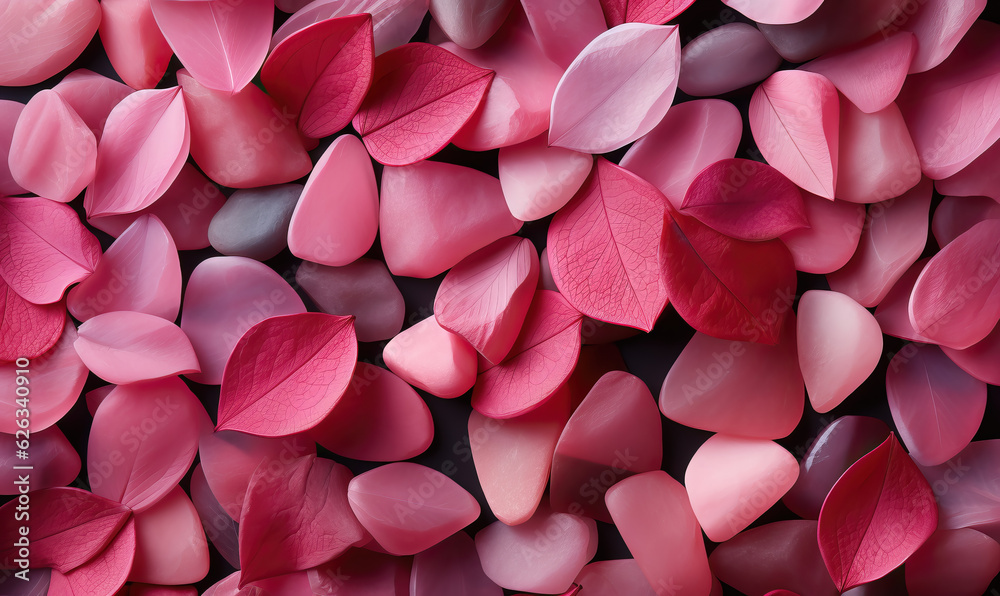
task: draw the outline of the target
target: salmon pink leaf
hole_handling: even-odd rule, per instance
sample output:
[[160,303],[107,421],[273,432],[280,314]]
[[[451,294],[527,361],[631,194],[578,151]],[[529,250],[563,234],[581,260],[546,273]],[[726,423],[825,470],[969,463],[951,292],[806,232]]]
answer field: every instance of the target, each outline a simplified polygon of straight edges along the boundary
[[692,4],[694,0],[601,0],[602,9],[609,27],[614,27],[627,22],[635,22],[661,25],[673,19],[682,13]]
[[0,277],[0,362],[12,362],[19,358],[34,359],[54,346],[62,334],[66,318],[64,306],[61,302],[43,305],[36,305],[26,300],[16,293]]

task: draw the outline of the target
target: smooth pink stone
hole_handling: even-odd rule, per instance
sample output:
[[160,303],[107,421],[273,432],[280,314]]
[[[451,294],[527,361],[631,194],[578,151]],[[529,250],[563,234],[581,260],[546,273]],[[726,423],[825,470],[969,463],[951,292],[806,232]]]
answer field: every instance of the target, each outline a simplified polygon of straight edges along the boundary
[[782,499],[784,504],[797,515],[806,519],[817,520],[822,505],[830,490],[843,473],[860,458],[882,443],[887,438],[890,431],[887,425],[879,419],[863,416],[842,416],[822,429],[801,460],[799,476],[795,484]]
[[517,4],[516,0],[430,0],[429,7],[432,17],[450,39],[463,48],[477,48],[485,43],[500,27],[513,7]]
[[135,90],[116,80],[104,76],[86,69],[78,69],[69,73],[53,88],[89,127],[99,143],[107,118],[116,105]]
[[0,86],[24,86],[37,84],[67,68],[85,49],[97,31],[101,16],[101,8],[96,0],[8,0],[0,4],[0,39],[7,40],[7,47],[0,57]]
[[772,441],[716,434],[709,438],[692,456],[685,473],[685,482],[693,511],[709,539],[715,542],[724,542],[743,530],[780,499],[796,481],[799,471],[798,463],[793,455]]
[[30,480],[32,489],[37,490],[68,485],[75,480],[81,469],[81,460],[79,455],[59,428],[55,426],[29,434],[30,447],[27,460],[16,458],[17,444],[24,437],[0,433],[0,466],[0,494],[11,495],[19,494],[19,484],[14,483],[23,472],[16,470],[13,466],[33,466],[35,470],[31,473]]
[[721,95],[764,80],[781,65],[782,59],[775,51],[756,27],[742,22],[725,24],[710,30],[693,39],[684,46],[681,59],[681,71],[678,85],[681,90],[691,96],[706,96]]
[[930,179],[925,179],[903,195],[870,205],[858,247],[848,264],[836,271],[827,275],[827,280],[832,290],[848,295],[864,307],[870,308],[878,305],[897,281],[917,259],[923,251],[926,241],[932,190]]
[[[76,327],[67,315],[64,331],[55,345],[42,355],[31,360],[29,368],[31,389],[30,415],[32,432],[39,432],[53,425],[71,409],[82,391],[89,372],[74,348],[78,335]],[[14,435],[19,428],[16,422],[15,411],[22,407],[15,402],[16,396],[13,390],[0,395],[0,432]],[[23,370],[14,362],[0,363],[0,382],[9,387],[16,387],[17,370]]]
[[365,362],[358,362],[351,384],[332,412],[317,426],[308,432],[321,446],[341,456],[368,461],[396,461],[409,459],[422,453],[432,444],[434,428],[430,412],[423,400],[407,383],[389,371]]
[[200,262],[189,277],[184,297],[180,327],[189,337],[201,366],[201,373],[189,375],[190,380],[206,384],[220,384],[225,363],[240,337],[251,327],[268,317],[307,312],[304,304],[288,283],[272,269],[257,261],[243,257],[228,256],[210,258]]
[[124,384],[176,375],[196,373],[201,369],[190,341],[181,329],[172,323],[154,315],[129,311],[114,311],[92,317],[79,327],[79,337],[74,344],[79,356],[93,373],[112,384]]
[[400,557],[374,552],[364,549],[350,549],[335,560],[309,570],[307,574],[312,592],[315,596],[410,596],[409,585],[412,557]]
[[440,543],[418,554],[414,557],[410,580],[410,596],[438,596],[448,594],[467,596],[502,596],[504,591],[484,573],[473,539],[465,532],[458,532]]
[[165,73],[173,52],[160,30],[155,20],[148,0],[106,0],[101,2],[102,18],[99,29],[102,44],[116,72],[126,84],[135,89],[143,89],[154,88]]
[[347,265],[363,256],[374,242],[378,228],[379,212],[378,191],[371,159],[362,142],[353,135],[345,134],[336,138],[316,164],[299,198],[291,219],[288,232],[288,246],[292,254],[305,260],[336,267]]
[[600,0],[575,0],[566,7],[553,7],[550,0],[521,0],[521,4],[527,16],[534,34],[547,57],[565,70],[589,42],[608,29]]
[[877,112],[866,114],[849,101],[842,99],[840,103],[840,134],[836,199],[857,203],[874,203],[902,195],[921,181],[920,162],[904,121],[897,106],[892,104]]
[[[394,275],[427,278],[433,277],[455,265],[465,257],[499,239],[517,232],[522,224],[508,210],[498,179],[471,168],[439,162],[423,161],[409,166],[384,168],[382,176],[380,214],[379,220],[381,243],[386,264]],[[455,196],[462,197],[462,201],[455,201]]]
[[8,162],[14,131],[17,121],[25,106],[19,102],[7,100],[0,100],[0,196],[8,196],[22,194],[26,192],[12,177]]
[[587,564],[576,578],[574,583],[585,587],[587,596],[656,596],[656,592],[646,579],[635,559],[620,559],[599,561]]
[[824,2],[816,12],[798,23],[781,25],[760,25],[760,29],[769,42],[782,57],[791,62],[800,63],[866,39],[880,31],[884,31],[888,23],[898,16],[901,8],[896,0],[842,0],[838,2]]
[[589,553],[592,522],[576,515],[554,512],[543,506],[525,523],[515,526],[508,526],[497,520],[476,534],[475,543],[485,574],[498,585],[509,590],[557,594],[570,589],[574,579],[593,555]]
[[832,201],[802,190],[803,204],[810,227],[791,231],[779,237],[791,253],[797,270],[809,273],[825,274],[838,270],[847,264],[856,251],[866,219],[866,211],[865,206],[838,200]]
[[797,343],[800,367],[811,405],[816,412],[825,413],[836,407],[864,382],[875,368],[880,358],[883,344],[881,329],[872,314],[847,295],[835,291],[809,290],[803,294],[799,301],[797,325]]
[[[974,377],[991,385],[1000,385],[1000,368],[995,364],[1000,361],[1000,324],[981,341],[963,350],[942,346],[944,353],[961,368]],[[909,321],[905,313],[902,315]]]
[[193,160],[209,178],[221,185],[236,188],[251,188],[291,182],[307,174],[313,166],[295,124],[295,115],[282,110],[278,104],[255,85],[248,85],[235,94],[210,89],[200,84],[182,68],[177,73],[177,80],[182,90],[190,122],[191,136],[190,149]]
[[817,542],[817,522],[810,520],[786,520],[763,525],[745,531],[715,549],[710,558],[711,569],[721,581],[748,595],[763,596],[778,586],[784,586],[794,593],[813,596],[835,596],[839,594],[824,565]]
[[938,530],[914,553],[908,558],[904,566],[906,586],[909,596],[933,596],[944,594],[955,596],[976,596],[986,593],[1000,569],[1000,545],[993,539],[977,531],[965,528],[954,530]]
[[995,143],[961,170],[951,176],[935,181],[936,190],[943,195],[972,196],[986,196],[1000,201],[1000,143]]
[[651,131],[632,145],[622,159],[620,165],[638,175],[660,189],[675,208],[679,210],[690,184],[704,168],[717,161],[735,157],[743,131],[743,123],[738,109],[728,101],[713,99],[686,101],[672,107],[660,123]]
[[58,93],[45,89],[34,95],[22,111],[12,136],[9,163],[11,175],[17,184],[35,194],[60,202],[69,202],[82,192],[85,187],[93,181],[96,170],[97,145],[93,134],[87,126]]
[[176,245],[162,222],[153,215],[142,215],[105,251],[92,275],[70,290],[66,300],[69,311],[78,320],[85,321],[97,315],[114,311],[132,311],[151,314],[172,322],[176,319],[180,309],[181,289],[181,269]]
[[713,581],[700,527],[693,511],[685,488],[665,472],[657,470],[626,478],[609,489],[606,495],[607,507],[628,548],[651,586],[659,596],[704,596],[711,591]]
[[461,396],[472,388],[477,378],[477,352],[464,338],[441,327],[433,315],[397,334],[383,349],[383,358],[388,368],[408,383],[441,398],[452,398]]
[[[784,324],[778,344],[773,346],[758,343],[724,340],[696,332],[671,367],[662,385],[659,397],[660,411],[668,418],[686,426],[710,431],[754,438],[775,439],[786,436],[794,430],[802,416],[804,404],[804,385],[799,369],[795,335],[795,319],[790,317]],[[768,375],[760,375],[761,370],[768,370]]]
[[231,566],[239,569],[238,524],[223,508],[212,492],[208,484],[201,463],[195,466],[190,481],[190,491],[192,501],[197,511],[203,527],[208,538],[216,549]]
[[913,286],[929,259],[925,258],[917,261],[899,278],[876,308],[875,315],[877,321],[884,334],[911,341],[925,343],[932,343],[928,339],[915,330],[910,320],[908,308]]
[[428,10],[428,0],[314,0],[306,4],[301,0],[282,0],[282,4],[302,5],[301,9],[296,10],[276,31],[271,42],[271,49],[295,32],[315,23],[329,18],[364,13],[370,13],[373,19],[374,47],[376,55],[406,43],[414,36]]
[[117,387],[113,384],[108,384],[92,390],[84,394],[85,399],[88,411],[93,418],[98,408],[112,391]]
[[929,467],[919,466],[937,498],[939,510],[938,530],[969,527],[979,530],[995,540],[1000,537],[1000,487],[996,480],[1000,475],[1000,440],[974,441],[953,459],[941,465]]
[[567,149],[548,145],[546,135],[539,136],[514,146],[501,148],[499,152],[499,176],[504,196],[511,213],[521,221],[533,221],[550,215],[568,203],[585,181],[593,166],[592,156]]
[[179,485],[149,509],[134,514],[136,542],[135,559],[127,580],[131,581],[167,585],[180,585],[198,582],[207,575],[209,568],[209,552],[203,529],[195,507]]
[[938,65],[947,58],[988,4],[986,0],[925,0],[918,5],[914,14],[910,6],[902,7],[904,13],[895,15],[892,23],[903,30],[912,32],[917,37],[917,51],[909,70],[910,73],[924,72]]
[[576,409],[563,430],[553,454],[550,497],[553,510],[585,516],[611,523],[611,517],[604,502],[604,493],[621,479],[635,474],[659,469],[662,463],[662,428],[656,402],[644,382],[636,376],[620,371],[612,371],[601,377]]
[[1000,203],[991,198],[983,196],[970,196],[966,197],[946,196],[937,206],[934,210],[931,226],[932,233],[939,247],[943,247],[981,221],[988,219],[1000,219]]
[[432,547],[476,520],[480,513],[480,507],[474,497],[447,476],[436,470],[415,463],[395,462],[376,468],[352,478],[348,488],[348,496],[352,510],[364,527],[385,550],[394,555],[411,555]]
[[296,271],[296,283],[302,287],[320,310],[329,314],[355,316],[355,330],[359,341],[368,342],[387,340],[399,333],[404,322],[405,306],[403,298],[384,264],[380,260],[362,258],[344,267],[329,267],[309,262],[303,262]]

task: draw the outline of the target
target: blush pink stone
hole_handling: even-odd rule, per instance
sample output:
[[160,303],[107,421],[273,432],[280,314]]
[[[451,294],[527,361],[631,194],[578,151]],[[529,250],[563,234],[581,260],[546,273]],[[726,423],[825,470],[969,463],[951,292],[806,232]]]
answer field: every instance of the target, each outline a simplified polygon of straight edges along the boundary
[[476,48],[484,44],[499,28],[512,8],[517,2],[513,0],[430,0],[429,6],[430,12],[436,22],[450,39],[463,48]]
[[473,539],[464,532],[458,532],[440,543],[414,556],[410,580],[409,596],[437,596],[451,594],[466,596],[503,596],[503,591],[483,571]]
[[69,73],[53,88],[89,127],[99,143],[101,139],[104,126],[110,113],[119,102],[132,93],[134,89],[116,80],[104,76],[86,69],[78,69]]
[[796,270],[811,273],[830,273],[844,267],[855,253],[863,230],[867,212],[865,206],[836,200],[832,201],[802,190],[803,205],[810,227],[791,231],[779,237],[792,254]]
[[17,459],[16,446],[23,436],[0,434],[0,465],[0,494],[14,495],[19,493],[18,475],[25,473],[15,469],[15,466],[33,466],[34,470],[30,478],[32,488],[36,490],[68,485],[75,480],[81,469],[81,459],[73,446],[58,427],[53,426],[38,432],[30,433],[30,448],[27,459]]
[[471,389],[476,381],[478,364],[476,351],[464,338],[441,327],[433,315],[399,333],[384,348],[383,357],[388,368],[407,382],[436,396],[443,398],[458,397]]
[[682,51],[681,70],[678,87],[691,96],[706,96],[721,95],[763,80],[769,76],[781,65],[782,59],[755,26],[745,23],[728,23],[700,35],[685,45]]
[[871,313],[847,295],[837,292],[821,290],[809,290],[800,297],[797,324],[797,335],[799,362],[810,403],[815,411],[822,413],[830,411],[846,399],[874,370],[880,358],[883,345],[881,329]]
[[840,132],[836,198],[855,203],[872,203],[899,196],[919,183],[921,179],[920,162],[901,113],[894,103],[876,112],[866,114],[845,98],[840,99]]
[[658,594],[674,594],[678,596],[704,596],[712,591],[713,580],[700,527],[692,509],[687,492],[683,486],[663,471],[657,470],[626,478],[610,488],[605,497],[608,509],[629,550],[635,559],[648,582]]
[[206,539],[196,508],[179,485],[150,508],[134,514],[136,541],[135,559],[128,577],[129,581],[168,585],[180,585],[198,582],[205,577],[209,569],[209,553]]
[[447,476],[436,470],[415,463],[397,462],[379,467],[354,477],[348,486],[348,496],[351,507],[358,519],[379,545],[391,554],[400,555],[416,554],[437,544],[476,520],[480,513],[480,507],[474,497]]
[[646,579],[635,559],[619,559],[592,562],[585,566],[575,580],[575,584],[586,587],[588,596],[657,596],[656,592]]
[[291,218],[288,233],[288,246],[293,255],[306,260],[330,266],[346,266],[365,254],[374,242],[379,222],[378,190],[371,160],[362,142],[353,135],[345,134],[336,138],[316,164],[303,189]]
[[12,140],[17,121],[25,106],[19,102],[7,100],[0,100],[0,196],[10,196],[24,193],[25,189],[19,186],[12,176],[8,163]]
[[97,31],[101,16],[101,8],[96,0],[42,0],[31,2],[9,1],[4,3],[0,20],[0,39],[7,40],[7,48],[0,57],[0,86],[24,86],[37,84],[65,69],[83,52]]
[[548,216],[567,204],[580,188],[592,169],[593,160],[591,155],[559,147],[549,146],[545,134],[513,146],[501,148],[499,152],[499,176],[504,197],[512,214],[521,221],[532,221]]
[[911,596],[933,596],[939,594],[947,594],[955,596],[975,596],[986,593],[992,581],[1000,570],[1000,544],[985,534],[969,528],[952,530],[938,530],[914,553],[906,561],[904,568],[907,593]]

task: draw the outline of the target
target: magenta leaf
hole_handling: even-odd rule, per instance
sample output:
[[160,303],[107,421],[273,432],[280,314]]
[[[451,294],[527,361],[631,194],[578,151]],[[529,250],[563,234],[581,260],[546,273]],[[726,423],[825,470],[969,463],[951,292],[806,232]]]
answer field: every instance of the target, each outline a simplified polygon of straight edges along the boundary
[[640,177],[600,157],[587,180],[575,196],[553,219],[548,231],[548,254],[554,280],[567,301],[587,316],[603,321],[650,331],[667,303],[667,293],[662,284],[659,264],[664,215],[668,204],[663,194]]
[[60,300],[68,286],[84,279],[94,272],[101,255],[101,249],[97,238],[83,226],[74,210],[69,206],[38,197],[13,198],[0,198],[0,275],[10,288],[24,299],[36,304],[48,304]]
[[206,576],[209,569],[209,554],[206,538],[194,505],[180,486],[176,486],[151,508],[135,513],[136,539],[135,558],[128,577],[129,581],[153,584],[181,584],[198,582]]
[[627,23],[601,34],[586,46],[569,66],[556,88],[552,101],[549,135],[549,144],[588,153],[603,153],[615,150],[651,131],[667,112],[675,94],[680,66],[680,37],[675,26],[664,26],[641,23]]
[[335,558],[348,548],[365,540],[366,532],[352,512],[348,500],[348,485],[354,477],[346,467],[331,460],[309,455],[292,461],[275,473],[267,468],[258,468],[251,479],[240,519],[239,545],[240,549],[241,587],[253,581],[310,568]]
[[838,589],[842,592],[861,584],[881,578],[902,563],[921,546],[934,531],[938,522],[937,503],[929,485],[894,435],[890,435],[882,444],[852,465],[834,485],[823,504],[819,517],[818,536],[820,551],[827,568]]
[[230,429],[263,436],[284,436],[312,428],[328,415],[347,389],[357,361],[357,343],[351,316],[338,316],[321,313],[303,313],[272,317],[252,327],[241,337],[226,364],[222,382],[217,430]]
[[129,311],[116,311],[95,316],[82,324],[79,329],[79,336],[74,345],[80,357],[90,370],[103,379],[113,384],[124,384],[176,375],[200,372],[198,361],[190,341],[181,329],[172,323],[154,315]]
[[600,0],[608,26],[614,27],[627,22],[636,22],[660,25],[677,17],[682,13],[692,4],[694,0]]
[[723,3],[737,10],[745,16],[759,23],[776,25],[796,23],[802,21],[814,13],[824,1],[822,0],[723,0]]
[[376,59],[372,86],[353,122],[373,158],[386,165],[408,165],[429,157],[445,146],[477,109],[494,77],[493,71],[474,66],[444,49],[425,43],[410,43],[387,52]]
[[7,40],[7,47],[0,58],[0,86],[24,86],[37,84],[67,68],[83,52],[97,31],[101,16],[101,7],[96,0],[66,0],[58,4],[8,1],[4,3],[3,19],[0,23],[0,39]]
[[276,45],[263,65],[260,78],[270,94],[298,116],[298,127],[307,137],[318,138],[328,136],[345,127],[355,115],[370,86],[373,73],[373,39],[371,14],[361,14],[327,19],[299,30]]
[[111,541],[100,553],[83,565],[65,573],[62,579],[69,585],[63,591],[53,590],[52,594],[64,594],[68,596],[82,596],[88,594],[116,594],[128,577],[134,561],[136,550],[136,518],[132,515]]
[[116,72],[126,84],[136,89],[153,89],[163,76],[173,55],[173,51],[161,32],[152,12],[151,0],[108,0],[101,2],[102,18],[99,29],[102,44]]
[[54,346],[62,334],[66,318],[64,306],[61,302],[43,305],[37,305],[26,300],[16,293],[0,277],[0,362],[13,362],[19,358],[36,358]]

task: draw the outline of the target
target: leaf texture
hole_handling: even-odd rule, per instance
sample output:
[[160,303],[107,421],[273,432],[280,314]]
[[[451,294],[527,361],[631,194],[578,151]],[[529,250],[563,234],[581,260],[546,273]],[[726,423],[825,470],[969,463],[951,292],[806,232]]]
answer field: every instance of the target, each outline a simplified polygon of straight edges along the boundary
[[16,293],[0,277],[0,362],[12,362],[19,358],[33,359],[43,354],[55,345],[63,332],[66,317],[62,302],[43,305],[36,305],[26,300]]
[[682,13],[692,4],[694,0],[601,0],[602,9],[609,27],[614,27],[627,22],[636,22],[660,25],[677,17]]

